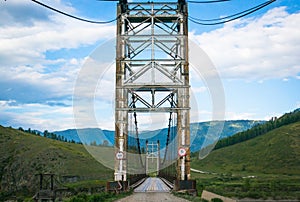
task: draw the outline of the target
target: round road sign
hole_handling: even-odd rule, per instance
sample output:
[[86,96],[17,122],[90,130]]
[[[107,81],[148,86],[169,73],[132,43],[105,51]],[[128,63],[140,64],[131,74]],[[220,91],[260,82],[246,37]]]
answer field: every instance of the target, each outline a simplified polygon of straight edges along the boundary
[[180,155],[181,157],[186,155],[186,149],[184,148],[179,148],[178,153],[179,157]]

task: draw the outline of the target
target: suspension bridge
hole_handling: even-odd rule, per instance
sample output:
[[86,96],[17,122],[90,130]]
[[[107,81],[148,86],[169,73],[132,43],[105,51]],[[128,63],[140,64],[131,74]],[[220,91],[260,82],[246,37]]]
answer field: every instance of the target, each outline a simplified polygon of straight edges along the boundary
[[[116,18],[108,21],[97,21],[80,18],[54,8],[36,0],[31,1],[53,11],[72,18],[89,23],[102,24],[117,22],[116,44],[115,103],[115,139],[114,164],[114,180],[107,183],[107,190],[119,192],[126,191],[132,186],[136,192],[168,192],[172,189],[176,191],[185,190],[195,193],[196,187],[196,181],[191,178],[191,171],[205,173],[190,168],[190,98],[188,30],[188,20],[199,25],[220,25],[238,19],[262,9],[277,0],[269,0],[251,8],[228,16],[212,19],[202,19],[189,16],[187,3],[212,3],[225,2],[231,0],[177,0],[177,2],[129,2],[125,0],[97,0],[101,1],[118,1]],[[52,173],[40,173],[38,190],[33,199],[43,201],[48,200],[55,201],[57,196],[62,197],[64,192],[68,192],[68,188],[56,188],[55,183],[62,185]],[[151,114],[159,114],[154,117],[167,126],[167,130],[153,130],[151,120]],[[139,128],[148,121],[149,128],[147,133]],[[22,183],[22,190],[30,191],[23,185],[27,184],[25,177]],[[79,102],[76,96],[76,87],[73,96],[74,103]],[[98,155],[98,150],[93,148],[88,152]],[[88,95],[87,102],[83,102],[84,106],[91,103]],[[80,91],[83,91],[91,86],[88,85]],[[12,193],[19,191],[16,186]],[[76,181],[78,176],[70,176]],[[87,109],[88,115],[93,110]],[[96,187],[99,192],[103,187]],[[77,107],[74,114],[79,111]]]
[[[216,25],[226,23],[248,15],[267,6],[277,0],[270,0],[251,8],[235,14],[215,19],[200,19],[188,15],[187,3],[212,3],[225,2],[230,0],[212,0],[208,1],[180,0],[176,2],[129,2],[125,0],[98,0],[102,1],[117,1],[117,18],[107,21],[93,21],[74,16],[49,6],[36,0],[31,1],[51,10],[75,19],[91,23],[104,24],[117,21],[116,62],[116,69],[115,78],[116,82],[115,93],[115,152],[114,181],[107,182],[107,189],[114,191],[126,191],[130,187],[136,187],[142,183],[136,190],[148,190],[148,187],[169,187],[162,189],[187,190],[195,190],[196,184],[191,178],[190,171],[190,97],[188,43],[188,20],[199,25]],[[155,119],[159,118],[161,123],[167,123],[162,128],[167,126],[167,130],[158,130],[148,138],[141,129],[141,123],[145,124],[148,120],[149,130],[153,131],[150,118],[152,114],[157,114]],[[146,177],[155,176],[160,179]]]
[[[126,190],[131,185],[144,179],[151,174],[159,177],[170,182],[175,190],[186,189],[195,189],[195,181],[191,180],[190,171],[190,116],[189,93],[190,86],[189,81],[188,42],[188,13],[186,0],[178,0],[178,2],[145,2],[137,3],[120,0],[117,6],[117,34],[116,57],[115,122],[115,144],[116,152],[114,181],[108,183],[108,190],[119,189]],[[143,133],[139,131],[139,117],[145,117],[154,113],[160,114],[161,122],[168,123],[168,129],[159,132],[151,137],[151,142],[142,137]],[[158,141],[163,139],[163,145]]]

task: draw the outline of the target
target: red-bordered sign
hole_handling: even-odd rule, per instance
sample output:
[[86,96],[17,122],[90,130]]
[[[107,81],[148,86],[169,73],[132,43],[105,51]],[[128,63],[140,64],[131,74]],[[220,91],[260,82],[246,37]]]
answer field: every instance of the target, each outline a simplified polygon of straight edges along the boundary
[[184,148],[179,148],[178,151],[178,155],[181,156],[181,157],[186,155],[186,149]]

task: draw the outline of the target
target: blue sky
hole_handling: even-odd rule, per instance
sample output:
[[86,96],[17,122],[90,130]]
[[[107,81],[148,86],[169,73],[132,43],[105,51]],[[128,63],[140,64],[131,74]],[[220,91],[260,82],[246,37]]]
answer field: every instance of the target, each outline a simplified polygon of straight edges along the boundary
[[[115,36],[115,23],[101,25],[82,22],[66,17],[42,7],[30,1],[9,0],[0,2],[0,124],[6,126],[19,127],[53,131],[76,127],[73,116],[73,95],[77,77],[90,55],[105,42]],[[267,120],[273,116],[277,116],[300,107],[300,11],[300,2],[296,0],[278,0],[272,4],[253,14],[233,22],[224,25],[208,26],[197,25],[189,21],[189,35],[210,58],[218,72],[222,82],[225,94],[225,119],[254,119]],[[78,127],[99,127],[109,129],[114,128],[113,105],[114,84],[113,71],[115,66],[111,65],[102,78],[95,93],[95,103],[97,126],[85,119]],[[71,14],[88,19],[97,20],[109,20],[116,17],[116,3],[110,2],[75,0],[43,0],[44,3]],[[213,4],[189,4],[189,12],[190,16],[207,19],[233,14],[264,2],[260,0],[233,0],[228,2]],[[206,121],[212,119],[212,109],[210,93],[208,87],[197,77],[192,80],[192,89],[197,105],[197,110],[192,111],[192,121]],[[158,119],[160,115],[153,115],[153,123]],[[141,121],[141,124],[147,124],[147,121]]]

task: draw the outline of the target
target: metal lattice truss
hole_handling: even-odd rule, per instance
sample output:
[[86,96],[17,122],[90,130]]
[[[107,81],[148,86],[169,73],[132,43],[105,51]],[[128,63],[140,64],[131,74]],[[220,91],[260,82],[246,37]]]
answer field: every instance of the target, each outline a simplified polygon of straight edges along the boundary
[[127,155],[128,113],[149,112],[168,112],[177,114],[177,123],[178,145],[182,148],[187,148],[187,155],[178,160],[178,178],[183,179],[190,176],[189,157],[189,127],[189,112],[190,108],[189,103],[189,79],[187,29],[187,6],[185,0],[178,0],[178,2],[164,2],[158,3],[154,2],[134,3],[129,3],[125,0],[119,2],[118,7],[117,35],[116,58],[116,93],[115,112],[116,128],[115,138],[116,154],[120,153],[124,153],[124,158],[116,160],[115,167],[115,180],[126,180],[129,163],[127,161]]
[[[123,86],[128,89],[130,93],[135,96],[142,105],[133,110],[138,111],[168,111],[176,109],[177,105],[173,103],[173,108],[166,107],[165,103],[169,102],[170,94],[176,94],[176,88],[181,87],[185,85],[184,68],[186,61],[185,41],[186,37],[183,30],[183,13],[178,11],[178,3],[128,3],[128,9],[121,15],[121,19],[123,30],[119,39],[122,46],[122,57],[121,64],[124,68],[124,79]],[[158,91],[168,91],[164,98],[156,98],[155,93]],[[149,100],[147,100],[140,95],[139,92],[149,92]]]
[[[174,99],[174,94],[173,92],[169,94],[161,99],[156,103],[153,101],[155,100],[154,96],[154,91],[155,90],[151,91],[152,97],[152,103],[149,103],[148,100],[139,95],[135,92],[130,90],[129,92],[132,94],[132,98],[128,109],[129,112],[133,111],[144,112],[149,112],[149,111],[153,112],[157,111],[162,112],[174,111],[178,109],[176,101]],[[172,107],[171,108],[169,107],[161,107],[167,103],[169,104],[167,105]],[[136,107],[137,104],[140,104],[141,107]]]

